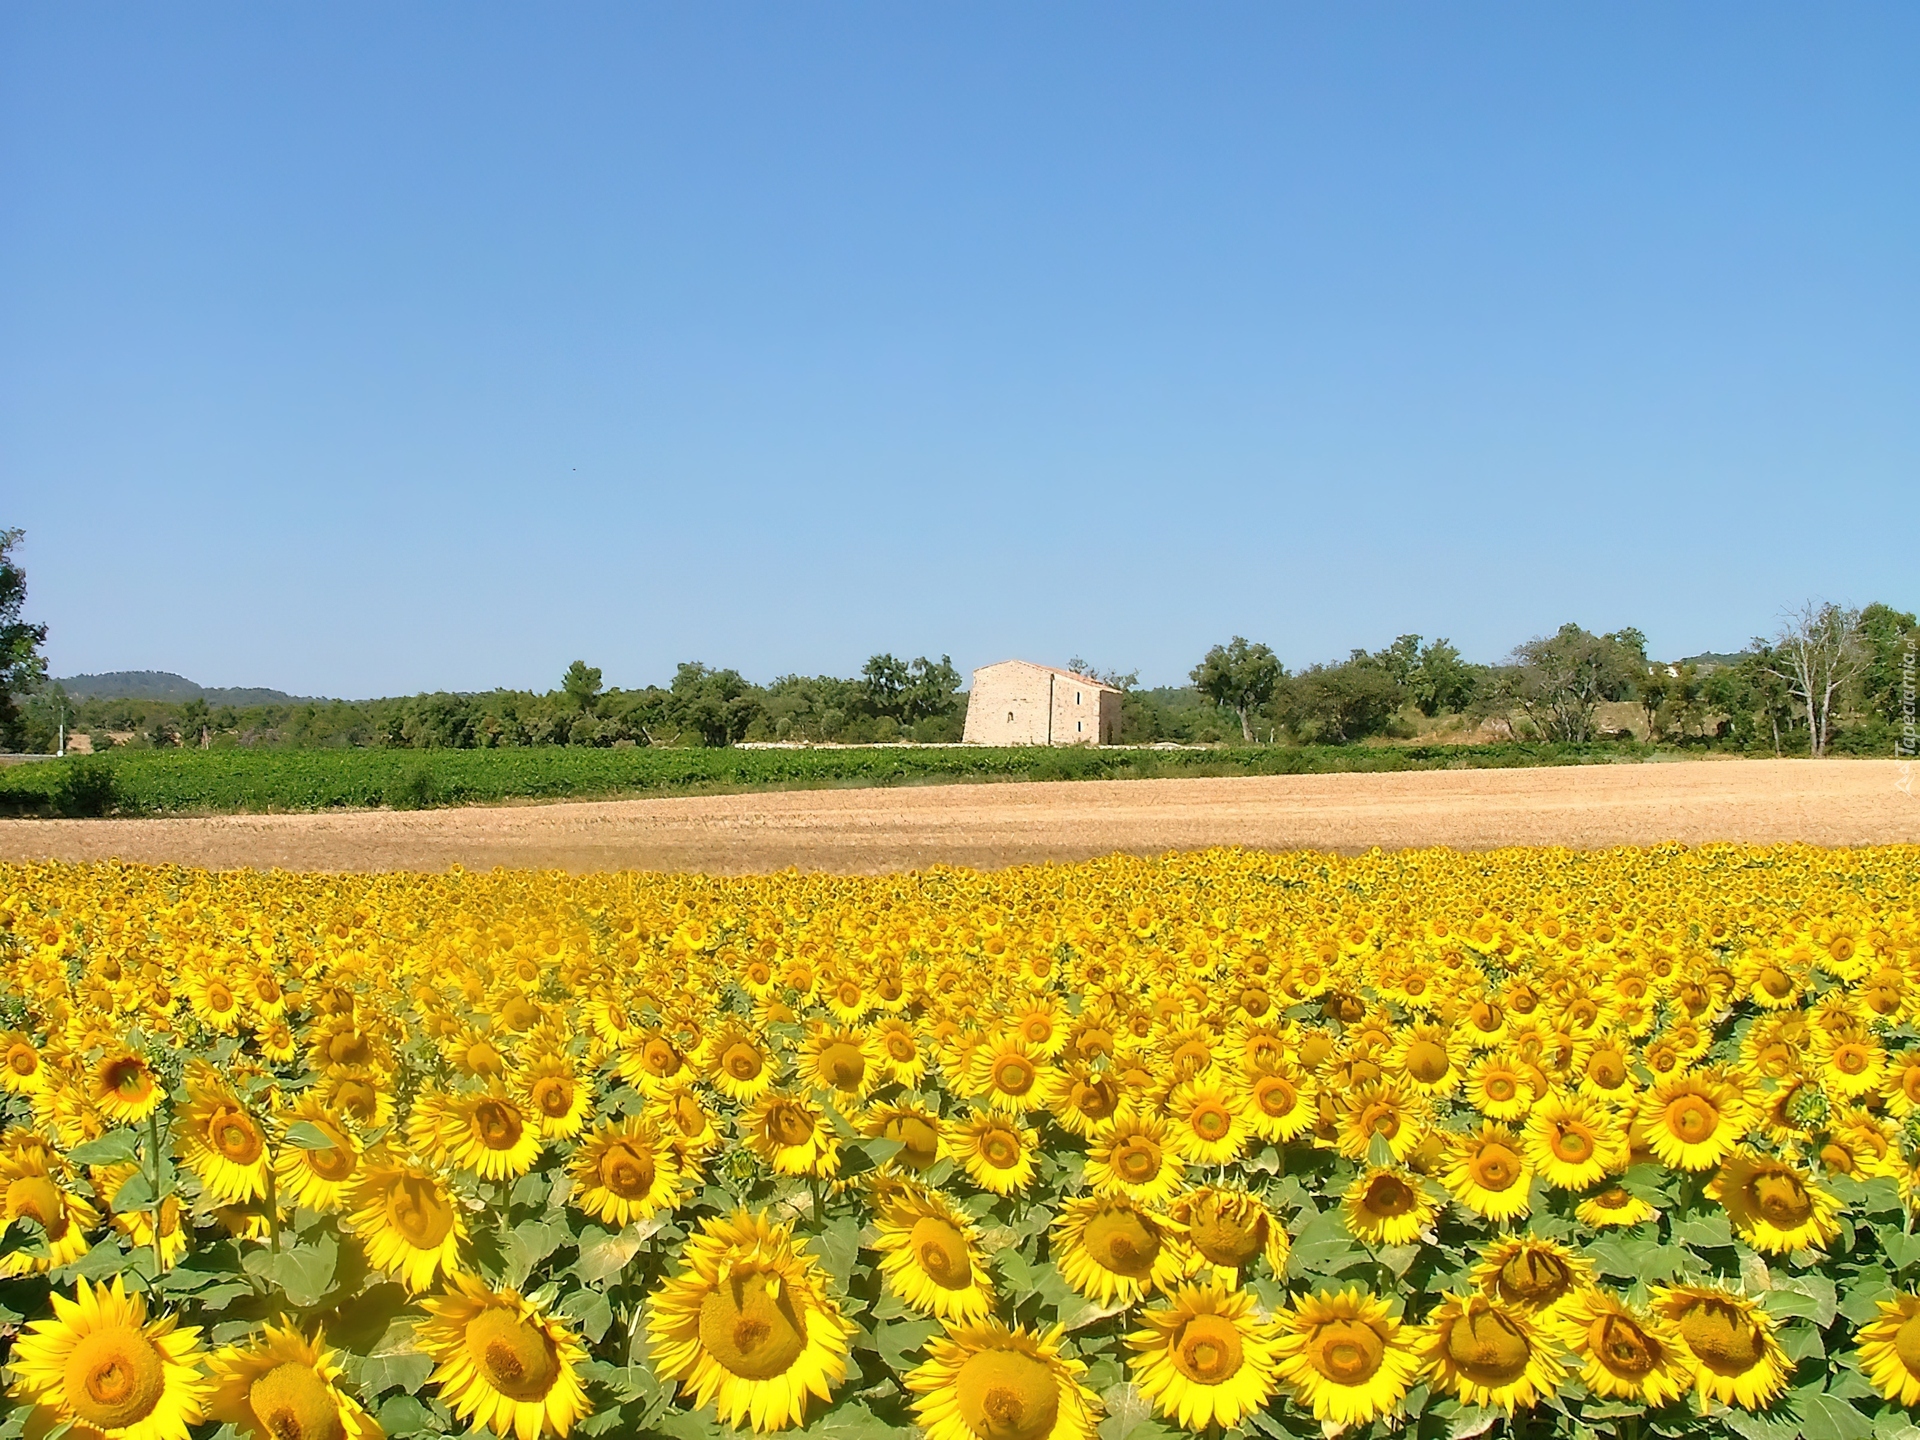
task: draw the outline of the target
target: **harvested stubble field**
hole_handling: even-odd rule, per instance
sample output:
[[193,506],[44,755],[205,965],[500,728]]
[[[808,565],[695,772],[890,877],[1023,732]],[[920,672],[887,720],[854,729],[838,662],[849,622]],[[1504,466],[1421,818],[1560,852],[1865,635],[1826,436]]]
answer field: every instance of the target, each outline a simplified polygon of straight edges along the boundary
[[1147,854],[1227,844],[1274,850],[1308,848],[1354,853],[1371,847],[1555,845],[1585,848],[1678,841],[1857,845],[1920,841],[1920,802],[1898,790],[1891,761],[1791,760],[1619,765],[1538,769],[1002,784],[788,792],[436,810],[115,820],[0,820],[0,859],[103,859],[306,870],[486,870],[496,866],[762,873],[786,867],[859,875],[948,863],[990,867],[1125,852]]

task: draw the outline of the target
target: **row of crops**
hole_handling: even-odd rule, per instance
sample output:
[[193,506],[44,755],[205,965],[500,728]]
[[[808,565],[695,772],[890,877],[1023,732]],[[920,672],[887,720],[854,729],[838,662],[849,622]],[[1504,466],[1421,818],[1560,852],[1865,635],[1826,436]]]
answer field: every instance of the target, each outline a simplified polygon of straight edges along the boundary
[[22,763],[0,769],[0,814],[28,815],[320,810],[345,807],[401,807],[715,789],[847,784],[883,785],[945,779],[1094,779],[1193,774],[1271,774],[1580,763],[1642,757],[1645,747],[1620,744],[1584,746],[1513,744],[1488,746],[1350,747],[1167,750],[883,746],[841,749],[704,749],[547,747],[486,750],[176,750]]
[[712,1437],[738,1430],[961,1440],[1146,1440],[1173,1435],[1909,1437],[1920,1394],[1920,1044],[1920,849],[1708,848],[1598,852],[1204,855],[880,878],[526,874],[327,876],[55,864],[0,867],[1,1344],[11,1405],[0,1434],[151,1440],[348,1440],[448,1434]]

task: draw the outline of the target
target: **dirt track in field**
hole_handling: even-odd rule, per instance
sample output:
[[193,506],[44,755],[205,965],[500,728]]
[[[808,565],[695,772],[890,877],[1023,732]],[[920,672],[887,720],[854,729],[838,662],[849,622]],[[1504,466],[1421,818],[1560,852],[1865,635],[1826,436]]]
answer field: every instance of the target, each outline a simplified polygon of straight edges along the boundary
[[874,873],[946,863],[984,867],[1219,845],[1359,851],[1369,847],[1555,845],[1589,848],[1631,843],[1796,840],[1832,845],[1920,841],[1920,799],[1899,792],[1894,762],[1833,760],[1658,763],[1532,769],[851,789],[394,812],[78,821],[0,820],[0,859],[121,859],[209,866],[339,870],[554,867],[577,871],[621,868],[746,873],[792,867],[846,873]]

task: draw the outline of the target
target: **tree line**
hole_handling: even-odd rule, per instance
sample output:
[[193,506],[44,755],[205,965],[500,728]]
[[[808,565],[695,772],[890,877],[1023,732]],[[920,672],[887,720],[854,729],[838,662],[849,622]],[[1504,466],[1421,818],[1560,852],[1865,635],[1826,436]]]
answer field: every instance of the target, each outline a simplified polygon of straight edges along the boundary
[[[1744,652],[1662,663],[1648,658],[1645,635],[1633,628],[1597,634],[1573,622],[1521,644],[1499,665],[1467,663],[1449,642],[1405,634],[1380,651],[1353,650],[1348,659],[1289,673],[1268,646],[1237,637],[1211,648],[1190,674],[1195,691],[1236,721],[1243,744],[1282,737],[1297,742],[1350,743],[1406,729],[1410,710],[1429,721],[1444,714],[1505,729],[1515,737],[1579,744],[1630,737],[1655,742],[1712,744],[1777,754],[1886,753],[1912,723],[1916,616],[1879,602],[1858,609],[1811,601],[1786,616],[1773,638],[1755,638]],[[1643,733],[1603,723],[1604,707],[1630,704],[1639,714]]]
[[[1123,691],[1120,743],[1337,744],[1480,730],[1507,737],[1579,744],[1628,739],[1779,754],[1888,753],[1910,716],[1916,616],[1879,603],[1855,610],[1816,602],[1787,615],[1776,634],[1737,653],[1657,663],[1638,629],[1594,633],[1574,623],[1521,644],[1498,665],[1467,662],[1451,642],[1407,633],[1385,647],[1289,672],[1269,646],[1237,636],[1206,651],[1185,686],[1142,688],[1135,673],[1102,672],[1076,656],[1069,667]],[[0,749],[49,752],[62,732],[86,734],[93,749],[239,746],[455,749],[531,746],[724,746],[748,741],[941,743],[961,740],[967,698],[950,657],[874,655],[853,677],[784,675],[762,686],[731,669],[683,662],[667,685],[605,688],[602,670],[577,659],[554,688],[240,706],[147,699],[75,699],[45,679],[45,627],[22,620],[26,577],[12,556],[22,533],[0,530]]]

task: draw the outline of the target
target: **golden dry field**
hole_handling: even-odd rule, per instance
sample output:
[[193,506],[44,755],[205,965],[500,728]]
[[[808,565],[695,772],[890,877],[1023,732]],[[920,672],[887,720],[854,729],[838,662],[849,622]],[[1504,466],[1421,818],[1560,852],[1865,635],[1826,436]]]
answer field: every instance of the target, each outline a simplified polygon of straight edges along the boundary
[[966,1440],[1145,1440],[1166,1435],[1902,1436],[1920,1394],[1920,1043],[1920,849],[1726,846],[1335,854],[1234,851],[891,876],[496,873],[303,874],[64,863],[0,865],[4,1231],[0,1304],[11,1347],[8,1435],[154,1440],[370,1440],[381,1433],[710,1437],[739,1430]]
[[933,785],[393,811],[112,820],[0,819],[0,859],[123,859],[202,866],[346,870],[550,867],[580,872],[624,868],[749,875],[784,868],[876,875],[935,864],[987,867],[1232,845],[1341,851],[1443,845],[1470,850],[1515,845],[1605,846],[1626,844],[1799,841],[1830,846],[1920,841],[1920,803],[1896,790],[1892,761],[1727,760],[1370,774]]

